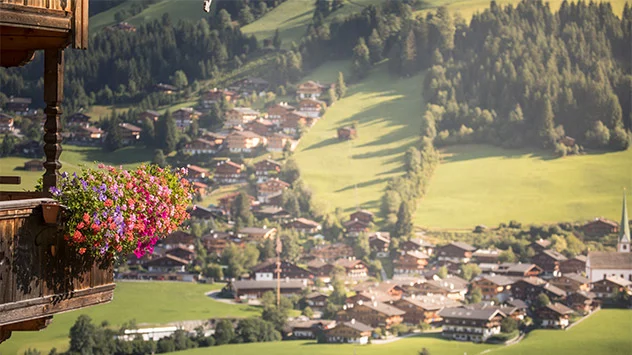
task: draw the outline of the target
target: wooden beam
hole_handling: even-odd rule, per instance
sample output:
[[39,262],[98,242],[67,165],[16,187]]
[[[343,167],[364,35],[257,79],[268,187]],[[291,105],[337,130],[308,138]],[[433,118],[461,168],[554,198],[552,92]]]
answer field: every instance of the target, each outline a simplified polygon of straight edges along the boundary
[[45,62],[44,75],[44,100],[46,103],[46,107],[44,111],[46,115],[44,140],[45,143],[44,148],[46,159],[43,165],[46,171],[43,176],[43,186],[44,192],[49,192],[51,187],[57,187],[60,177],[59,170],[61,166],[59,159],[62,150],[61,143],[62,139],[61,130],[61,122],[60,117],[62,113],[61,104],[63,97],[64,63],[64,55],[62,47],[55,49],[46,49],[44,61]]
[[21,177],[19,176],[0,176],[0,184],[17,184],[17,185],[21,184]]
[[0,25],[6,26],[30,28],[64,32],[69,33],[72,27],[71,21],[72,13],[61,10],[45,9],[46,8],[24,6],[2,3],[0,3]]
[[[15,67],[22,66],[28,63],[33,60],[34,56],[34,50],[4,50],[0,51],[0,66],[5,67]],[[2,37],[0,37],[0,43],[2,43]]]
[[2,328],[0,325],[0,344],[11,337],[11,331],[5,330],[3,326]]
[[52,321],[52,316],[45,317],[34,319],[23,322],[11,324],[2,327],[9,331],[38,331],[43,329],[47,327]]

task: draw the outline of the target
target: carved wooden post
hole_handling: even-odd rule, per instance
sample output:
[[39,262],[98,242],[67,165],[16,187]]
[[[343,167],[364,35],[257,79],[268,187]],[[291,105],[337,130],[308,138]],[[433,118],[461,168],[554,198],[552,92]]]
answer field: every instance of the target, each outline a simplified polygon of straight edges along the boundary
[[58,185],[59,176],[59,170],[61,166],[59,159],[62,150],[61,145],[61,126],[60,117],[62,113],[61,107],[61,103],[63,99],[63,84],[64,56],[63,49],[57,48],[45,49],[44,91],[44,99],[46,103],[46,107],[44,111],[46,115],[44,141],[45,142],[44,149],[46,160],[43,165],[46,171],[43,176],[43,186],[44,192],[49,192],[50,188]]

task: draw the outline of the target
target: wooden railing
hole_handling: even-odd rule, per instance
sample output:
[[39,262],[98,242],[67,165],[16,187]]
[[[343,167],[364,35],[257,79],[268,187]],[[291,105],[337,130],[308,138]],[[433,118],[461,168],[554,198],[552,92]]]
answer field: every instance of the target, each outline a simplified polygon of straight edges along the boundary
[[17,5],[30,7],[34,7],[55,10],[71,11],[70,2],[71,1],[63,0],[5,0],[0,0],[0,3],[4,3]]
[[45,327],[50,317],[55,314],[102,303],[108,302],[112,299],[114,287],[112,266],[99,264],[78,254],[67,247],[57,225],[44,225],[41,204],[51,199],[26,199],[0,202],[0,342],[9,337],[12,331],[25,330],[38,330]]

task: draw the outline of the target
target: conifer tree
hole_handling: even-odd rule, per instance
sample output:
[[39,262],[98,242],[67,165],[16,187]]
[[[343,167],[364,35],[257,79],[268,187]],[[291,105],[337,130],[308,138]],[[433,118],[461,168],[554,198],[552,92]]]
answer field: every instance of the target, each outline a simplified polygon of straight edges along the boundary
[[382,53],[384,49],[384,45],[383,41],[378,32],[377,29],[374,28],[371,34],[368,39],[368,46],[370,53],[371,62],[373,64],[382,60]]
[[343,98],[346,94],[347,89],[344,77],[344,74],[341,72],[339,72],[335,90],[336,90],[336,95],[338,99],[339,99]]
[[275,49],[280,50],[282,45],[282,41],[280,37],[279,29],[277,28],[275,31],[274,37],[273,38],[272,43]]
[[364,78],[367,74],[371,66],[369,49],[366,44],[364,38],[360,37],[357,44],[353,49],[352,64],[352,71],[355,77],[360,79]]

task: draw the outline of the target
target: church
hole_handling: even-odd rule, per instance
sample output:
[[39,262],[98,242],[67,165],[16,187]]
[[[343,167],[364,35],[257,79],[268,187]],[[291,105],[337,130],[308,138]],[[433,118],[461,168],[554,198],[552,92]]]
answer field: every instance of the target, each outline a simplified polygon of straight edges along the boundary
[[628,217],[625,192],[624,191],[621,221],[619,228],[618,243],[616,252],[589,252],[586,265],[586,274],[591,283],[597,281],[601,280],[607,277],[619,277],[632,282],[632,253],[630,249],[631,244],[630,225]]

